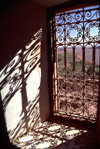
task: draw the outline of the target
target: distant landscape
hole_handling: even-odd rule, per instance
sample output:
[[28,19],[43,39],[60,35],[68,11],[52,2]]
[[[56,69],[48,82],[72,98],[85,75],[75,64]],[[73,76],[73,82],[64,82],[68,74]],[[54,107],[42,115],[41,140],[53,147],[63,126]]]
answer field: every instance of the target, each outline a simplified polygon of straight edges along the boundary
[[[86,61],[92,62],[92,49],[93,48],[90,47],[86,48],[85,53],[85,57]],[[82,51],[81,47],[77,47],[75,51],[75,52],[79,59],[80,58],[82,61]],[[100,56],[99,50],[100,46],[97,46],[96,49],[96,64],[99,65],[99,54]],[[62,53],[59,51],[63,51],[65,49],[63,47],[59,47],[58,50],[59,52],[57,53]],[[69,48],[67,49],[67,53],[68,53],[72,54],[72,50],[73,49]]]
[[[80,46],[76,48],[75,51],[75,62],[76,64],[75,63],[76,69],[76,74],[80,74],[82,69],[82,50]],[[93,52],[92,48],[88,46],[85,51],[85,67],[88,72],[89,69],[89,72],[91,68],[92,70],[92,52]],[[65,71],[63,71],[64,67],[64,49],[63,47],[59,47],[58,50],[58,62],[59,70],[59,74],[61,74]],[[72,48],[68,48],[67,51],[67,65],[69,72],[73,69],[73,52]],[[96,47],[95,62],[95,68],[97,72],[98,75],[99,69],[99,53],[100,55],[99,51],[99,47],[100,46]]]

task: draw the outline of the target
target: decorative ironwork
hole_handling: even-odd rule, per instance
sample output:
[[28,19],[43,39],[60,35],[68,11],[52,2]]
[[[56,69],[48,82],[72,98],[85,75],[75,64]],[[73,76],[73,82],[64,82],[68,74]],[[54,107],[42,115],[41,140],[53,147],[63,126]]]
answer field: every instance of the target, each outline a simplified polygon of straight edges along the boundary
[[72,11],[59,13],[60,14],[55,14],[52,21],[52,25],[51,32],[53,32],[53,36],[54,60],[55,69],[54,74],[54,80],[55,80],[53,88],[54,94],[53,92],[54,102],[54,115],[60,115],[66,117],[68,117],[74,119],[85,120],[91,122],[96,122],[97,109],[98,99],[98,92],[99,74],[99,70],[100,48],[100,6],[96,6],[92,7],[84,8]]

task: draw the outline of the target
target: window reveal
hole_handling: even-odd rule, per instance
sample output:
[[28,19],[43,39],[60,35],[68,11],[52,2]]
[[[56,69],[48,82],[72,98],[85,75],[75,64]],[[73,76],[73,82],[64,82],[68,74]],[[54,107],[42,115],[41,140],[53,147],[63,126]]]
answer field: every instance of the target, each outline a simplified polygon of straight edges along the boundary
[[54,115],[58,115],[74,119],[83,120],[85,120],[91,122],[96,122],[97,111],[98,99],[98,92],[99,76],[100,42],[100,8],[99,6],[96,6],[92,7],[84,8],[72,11],[59,13],[58,14],[54,14],[51,24],[51,47],[54,51],[54,72],[53,95],[53,106],[54,112],[53,110]]

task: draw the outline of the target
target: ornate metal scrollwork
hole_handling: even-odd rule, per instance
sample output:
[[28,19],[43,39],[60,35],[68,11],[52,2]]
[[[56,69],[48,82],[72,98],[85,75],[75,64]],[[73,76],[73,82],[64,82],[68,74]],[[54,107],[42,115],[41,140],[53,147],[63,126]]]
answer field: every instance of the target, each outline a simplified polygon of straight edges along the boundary
[[56,38],[54,38],[55,55],[56,61],[55,83],[54,84],[54,115],[60,115],[65,117],[69,117],[73,119],[86,120],[90,122],[96,122],[96,118],[98,101],[98,94],[99,72],[99,62],[100,40],[100,9],[99,5],[94,7],[84,8],[77,10],[66,12],[66,11],[55,15],[54,17],[53,28],[57,29],[53,31]]

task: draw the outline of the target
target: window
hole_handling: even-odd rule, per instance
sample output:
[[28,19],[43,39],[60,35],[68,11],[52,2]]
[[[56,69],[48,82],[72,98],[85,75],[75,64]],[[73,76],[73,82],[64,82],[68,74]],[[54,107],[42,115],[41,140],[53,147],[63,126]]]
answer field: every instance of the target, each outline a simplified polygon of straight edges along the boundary
[[53,54],[54,73],[53,76],[53,115],[75,119],[83,121],[85,121],[83,120],[93,123],[97,122],[96,121],[97,114],[98,98],[99,73],[100,53],[100,6],[96,6],[83,8],[71,11],[66,11],[59,13],[57,13],[53,14],[50,28],[51,32],[51,50]]

